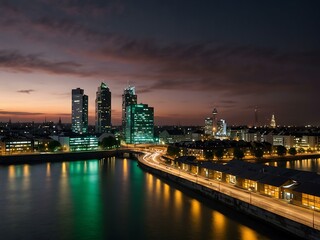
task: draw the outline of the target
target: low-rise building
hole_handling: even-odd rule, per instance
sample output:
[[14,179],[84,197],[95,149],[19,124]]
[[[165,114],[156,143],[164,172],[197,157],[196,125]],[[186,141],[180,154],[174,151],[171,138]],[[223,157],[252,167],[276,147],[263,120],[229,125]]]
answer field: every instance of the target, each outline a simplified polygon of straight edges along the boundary
[[0,141],[1,147],[1,152],[3,155],[8,154],[30,153],[32,153],[34,150],[34,141],[32,140],[33,139],[20,137],[21,138],[3,138],[1,142]]

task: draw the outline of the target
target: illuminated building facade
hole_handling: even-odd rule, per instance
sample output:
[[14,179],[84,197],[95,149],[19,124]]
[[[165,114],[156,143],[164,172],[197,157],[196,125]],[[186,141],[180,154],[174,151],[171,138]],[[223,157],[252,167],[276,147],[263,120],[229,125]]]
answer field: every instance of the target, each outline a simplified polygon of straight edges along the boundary
[[79,135],[77,136],[59,136],[59,141],[65,152],[66,151],[74,152],[85,151],[93,151],[98,150],[98,138],[94,136]]
[[213,134],[213,119],[209,117],[205,119],[205,132],[204,130],[205,135],[210,136],[214,135]]
[[212,113],[213,115],[213,119],[212,117],[213,123],[212,127],[213,135],[215,136],[217,132],[217,115],[218,113],[216,108],[214,108]]
[[146,104],[132,104],[126,107],[126,124],[125,139],[126,143],[130,144],[149,143],[154,143],[154,111],[153,107],[150,107]]
[[216,136],[226,136],[227,134],[226,128],[227,130],[227,125],[224,119],[219,119],[221,120],[217,121],[217,127]]
[[276,123],[274,114],[272,114],[271,122],[270,123],[270,127],[272,128],[276,128]]
[[128,88],[124,89],[124,92],[122,96],[122,125],[123,133],[126,134],[126,129],[127,113],[126,111],[128,106],[129,106],[132,104],[137,104],[137,96],[135,93],[135,87],[133,87],[129,86]]
[[104,133],[109,131],[111,127],[111,93],[108,87],[105,83],[100,83],[102,84],[98,87],[98,91],[96,93],[96,98],[95,105],[96,109],[95,118],[95,129],[96,133]]
[[26,153],[30,153],[34,151],[34,141],[31,139],[4,139],[0,142],[1,150],[2,154],[9,154]]
[[84,90],[79,88],[75,89],[72,89],[72,132],[81,134],[89,132],[88,131],[88,96],[84,94]]

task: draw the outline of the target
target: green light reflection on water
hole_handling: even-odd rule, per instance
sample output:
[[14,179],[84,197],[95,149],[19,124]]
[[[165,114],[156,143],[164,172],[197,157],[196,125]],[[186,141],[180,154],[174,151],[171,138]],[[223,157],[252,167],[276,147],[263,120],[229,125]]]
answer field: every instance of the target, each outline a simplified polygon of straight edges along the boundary
[[[74,239],[91,239],[95,238],[99,239],[103,239],[102,218],[102,206],[99,179],[100,178],[99,171],[99,160],[88,160],[90,161],[69,162],[66,169],[62,166],[61,183],[60,199],[65,200],[60,204],[63,204],[62,208],[66,212],[61,214],[61,226],[69,226],[69,229],[66,228],[67,238]],[[66,170],[66,173],[62,172]]]

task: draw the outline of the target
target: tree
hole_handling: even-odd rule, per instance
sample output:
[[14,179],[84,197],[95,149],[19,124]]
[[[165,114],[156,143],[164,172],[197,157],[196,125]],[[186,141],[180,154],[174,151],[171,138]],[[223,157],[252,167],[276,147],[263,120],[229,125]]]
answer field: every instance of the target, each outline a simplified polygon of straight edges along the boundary
[[212,160],[214,156],[214,154],[213,150],[210,150],[208,149],[204,151],[204,158],[208,160]]
[[300,153],[305,153],[305,150],[303,148],[299,148],[298,151],[298,153],[302,154]]
[[55,140],[51,141],[50,141],[48,145],[48,149],[50,152],[54,152],[59,151],[61,150],[61,146],[60,142],[59,142]]
[[254,151],[254,156],[257,158],[262,158],[264,153],[263,149],[259,148],[255,148]]
[[279,156],[284,156],[286,154],[287,150],[284,146],[280,145],[276,147],[278,148],[276,149],[278,157]]
[[244,153],[242,149],[238,148],[234,148],[234,152],[233,152],[235,160],[236,159],[240,159],[240,160],[244,157]]
[[221,160],[223,157],[224,153],[224,149],[223,148],[219,148],[215,150],[217,151],[214,152],[214,155],[219,159],[217,160]]
[[109,136],[104,138],[103,139],[100,144],[100,145],[102,148],[103,149],[110,149],[115,148],[119,146],[119,141],[117,141],[113,136]]
[[296,148],[292,147],[288,150],[288,152],[289,154],[294,156],[295,154],[296,156],[297,152]]
[[169,145],[167,149],[167,154],[170,156],[175,157],[179,155],[180,151],[180,150],[179,148],[175,146]]

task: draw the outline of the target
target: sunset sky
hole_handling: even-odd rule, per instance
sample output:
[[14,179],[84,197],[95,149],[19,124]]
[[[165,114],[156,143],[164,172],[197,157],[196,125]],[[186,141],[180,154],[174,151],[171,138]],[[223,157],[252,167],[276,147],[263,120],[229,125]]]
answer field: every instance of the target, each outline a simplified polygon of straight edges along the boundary
[[205,0],[154,0],[66,0],[62,1],[56,0],[0,0],[0,121],[44,121],[45,118],[56,122],[61,117],[63,122],[71,122],[71,89],[81,87],[89,97],[90,124],[94,123],[94,108],[95,94],[99,85],[103,81],[108,85],[112,93],[112,125],[119,125],[121,120],[121,96],[125,87],[129,84],[136,87],[139,102],[154,107],[155,123],[161,125],[204,125],[204,118],[211,116],[213,108],[218,108],[218,117],[226,120],[227,124],[252,124],[254,120],[254,107],[258,106],[258,119],[261,124],[269,123],[272,114],[275,114],[277,123],[283,125],[320,125],[320,1],[284,0],[279,1]]

